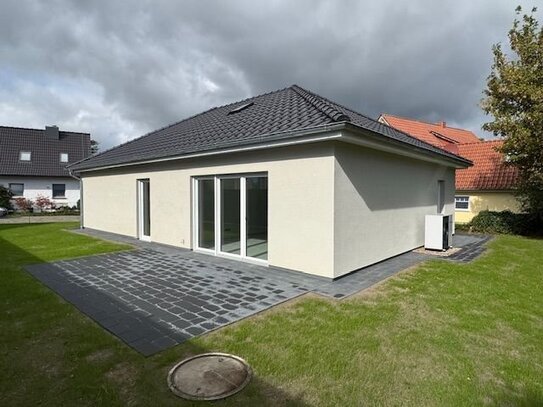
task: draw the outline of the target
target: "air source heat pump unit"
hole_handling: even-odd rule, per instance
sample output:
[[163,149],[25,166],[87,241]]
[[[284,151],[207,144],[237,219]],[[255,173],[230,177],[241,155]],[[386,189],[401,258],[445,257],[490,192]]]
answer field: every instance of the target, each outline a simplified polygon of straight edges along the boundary
[[439,214],[435,215],[426,215],[425,220],[425,249],[436,250],[446,250],[453,245],[452,244],[453,219],[452,215],[446,215]]

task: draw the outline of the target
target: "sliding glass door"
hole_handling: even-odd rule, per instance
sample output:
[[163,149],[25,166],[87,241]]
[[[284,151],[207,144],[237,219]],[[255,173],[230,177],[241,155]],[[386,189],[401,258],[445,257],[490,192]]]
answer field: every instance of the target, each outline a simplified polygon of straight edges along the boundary
[[219,176],[194,179],[195,195],[195,235],[196,249],[212,252],[219,255],[232,256],[267,262],[268,246],[268,189],[267,176],[260,174]]
[[263,260],[267,260],[268,248],[268,183],[267,177],[260,176],[256,177],[246,177],[246,256]]
[[241,209],[240,186],[241,182],[240,178],[222,178],[220,181],[220,212],[221,226],[220,233],[221,239],[220,252],[241,255]]
[[198,237],[198,247],[213,250],[215,249],[215,188],[214,186],[215,182],[213,178],[210,179],[202,179],[198,181],[198,211],[199,215],[198,224],[198,228],[199,232]]

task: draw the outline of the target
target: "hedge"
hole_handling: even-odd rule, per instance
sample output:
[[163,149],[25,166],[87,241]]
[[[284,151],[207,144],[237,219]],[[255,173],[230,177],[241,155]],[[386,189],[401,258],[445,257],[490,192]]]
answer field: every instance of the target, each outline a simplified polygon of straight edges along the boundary
[[473,232],[495,234],[507,234],[530,235],[543,235],[543,222],[536,216],[528,214],[517,214],[507,210],[499,212],[484,210],[474,217],[468,225],[470,231]]

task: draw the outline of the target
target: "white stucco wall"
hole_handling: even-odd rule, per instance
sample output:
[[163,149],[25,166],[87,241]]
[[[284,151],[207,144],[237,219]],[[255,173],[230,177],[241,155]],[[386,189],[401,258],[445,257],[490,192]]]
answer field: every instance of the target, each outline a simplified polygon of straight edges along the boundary
[[421,246],[424,242],[424,216],[437,212],[438,180],[445,180],[445,213],[454,213],[454,168],[339,142],[318,143],[203,158],[150,164],[83,174],[83,220],[86,227],[137,237],[137,179],[150,178],[151,222],[151,241],[193,249],[192,216],[192,179],[196,176],[268,172],[268,261],[271,266],[281,267],[331,278],[339,276]]
[[[8,188],[10,183],[20,183],[24,184],[24,197],[28,199],[35,200],[37,196],[42,195],[52,200],[58,206],[75,206],[80,197],[80,190],[79,181],[72,178],[60,178],[38,177],[10,177],[2,176],[0,179],[0,184]],[[52,184],[65,184],[66,188],[65,193],[65,198],[52,199]]]
[[445,207],[443,213],[454,214],[454,197],[455,173],[453,168],[337,142],[335,150],[334,248],[335,252],[334,278],[423,245],[425,214],[437,214],[438,180],[445,180]]
[[213,157],[134,167],[123,170],[103,171],[83,174],[83,220],[86,227],[137,237],[137,216],[136,201],[137,179],[150,178],[151,224],[151,241],[193,249],[192,234],[192,202],[191,181],[194,176],[260,172],[268,172],[268,261],[270,265],[330,277],[333,273],[333,183],[334,166],[333,145],[329,143],[319,143]]

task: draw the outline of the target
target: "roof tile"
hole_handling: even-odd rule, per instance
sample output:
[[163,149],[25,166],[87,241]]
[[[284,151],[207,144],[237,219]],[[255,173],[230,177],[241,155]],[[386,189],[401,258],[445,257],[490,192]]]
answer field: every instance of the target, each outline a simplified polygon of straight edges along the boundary
[[[353,125],[430,152],[458,160],[459,157],[367,117],[295,85],[286,88],[223,106],[214,108],[132,140],[71,166],[75,170],[95,169],[115,165],[122,165],[162,158],[175,157],[235,146],[242,146],[264,141],[269,141],[296,131],[321,128],[327,125],[340,122],[348,122]],[[249,103],[253,105],[229,115],[232,110]]]
[[459,144],[458,147],[460,155],[470,160],[474,163],[473,167],[457,170],[456,175],[456,190],[510,190],[514,189],[518,178],[518,172],[516,168],[506,163],[503,159],[503,154],[496,150],[504,143],[500,140],[489,141],[473,143]]
[[[60,162],[60,153],[68,153],[69,164],[82,160],[90,155],[90,135],[86,133],[59,131],[59,140],[46,137],[44,129],[35,129],[0,126],[0,175],[65,177],[70,175],[65,164]],[[31,151],[31,162],[23,162],[18,159],[21,151]]]
[[408,133],[420,139],[438,147],[443,148],[452,142],[455,143],[470,143],[480,141],[478,137],[472,132],[468,130],[448,127],[443,123],[429,123],[417,120],[400,117],[388,114],[382,114],[382,116],[390,126]]

